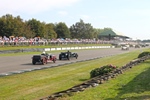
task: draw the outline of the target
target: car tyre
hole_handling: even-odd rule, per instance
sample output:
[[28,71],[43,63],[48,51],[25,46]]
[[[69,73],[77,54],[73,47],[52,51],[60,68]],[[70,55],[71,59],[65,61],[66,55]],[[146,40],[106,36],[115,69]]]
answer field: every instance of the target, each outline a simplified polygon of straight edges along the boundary
[[56,61],[56,57],[54,60],[53,58],[53,63],[57,62]]
[[70,60],[70,57],[68,55],[67,59]]
[[35,65],[37,63],[33,61],[32,64]]
[[76,58],[77,60],[78,56],[76,53]]
[[47,63],[45,58],[44,60],[43,58],[42,63],[44,65]]
[[62,60],[61,56],[59,56],[59,60]]

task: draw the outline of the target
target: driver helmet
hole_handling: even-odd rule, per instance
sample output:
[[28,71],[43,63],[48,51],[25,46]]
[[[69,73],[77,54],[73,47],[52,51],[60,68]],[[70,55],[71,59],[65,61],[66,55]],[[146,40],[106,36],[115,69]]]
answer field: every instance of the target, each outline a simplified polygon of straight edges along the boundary
[[44,51],[41,53],[46,54],[46,52]]

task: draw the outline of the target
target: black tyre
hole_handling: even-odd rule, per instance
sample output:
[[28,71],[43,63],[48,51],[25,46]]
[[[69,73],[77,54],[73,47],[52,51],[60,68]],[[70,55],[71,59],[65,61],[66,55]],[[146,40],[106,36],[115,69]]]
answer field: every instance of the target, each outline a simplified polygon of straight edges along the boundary
[[37,63],[34,61],[32,61],[32,64],[35,65]]
[[56,59],[53,59],[53,63],[57,62],[56,61]]
[[60,58],[59,56],[59,60],[62,60],[61,56]]
[[43,58],[42,63],[44,65],[47,63],[45,58],[44,60]]
[[78,54],[76,54],[76,60],[78,58]]
[[59,60],[62,60],[61,55],[59,55]]
[[70,58],[71,57],[67,56],[67,59],[70,60]]

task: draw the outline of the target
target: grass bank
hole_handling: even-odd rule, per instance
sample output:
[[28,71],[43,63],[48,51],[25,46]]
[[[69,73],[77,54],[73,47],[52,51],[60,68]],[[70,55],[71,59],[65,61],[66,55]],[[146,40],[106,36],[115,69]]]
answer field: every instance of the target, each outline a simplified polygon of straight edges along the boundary
[[66,97],[61,100],[150,100],[150,68],[149,63],[150,65],[150,60],[149,60],[125,72],[124,74],[120,75],[114,79],[112,79],[94,88],[90,88],[83,92],[77,93],[74,95],[70,97]]
[[[60,91],[65,90],[75,85],[82,83],[90,78],[90,71],[95,68],[108,64],[112,64],[114,65],[121,66],[136,58],[140,52],[139,51],[135,51],[133,52],[132,52],[115,56],[108,57],[90,61],[80,62],[73,64],[52,68],[41,70],[19,74],[13,75],[12,76],[0,77],[0,99],[5,100],[33,100],[38,99],[49,96],[51,94]],[[133,83],[135,78],[149,69],[148,65],[149,61],[146,62],[142,64],[145,64],[143,65],[139,65],[120,76],[115,79],[109,81],[104,84],[100,85],[96,88],[92,88],[83,92],[77,94],[71,97],[66,97],[62,99],[67,100],[94,100],[111,100],[114,98],[124,98],[129,97],[129,98],[134,96],[134,92],[131,96],[128,92],[131,92],[131,94],[133,89],[129,89],[136,84],[129,84],[130,82]],[[146,85],[145,83],[140,83],[141,80],[137,79],[139,83],[139,84]],[[143,69],[139,66],[144,66],[145,68]],[[124,93],[125,92],[129,95],[123,95]],[[146,92],[145,95],[143,96],[147,96]],[[150,92],[148,91],[147,91],[148,94]],[[138,70],[136,69],[138,66]]]

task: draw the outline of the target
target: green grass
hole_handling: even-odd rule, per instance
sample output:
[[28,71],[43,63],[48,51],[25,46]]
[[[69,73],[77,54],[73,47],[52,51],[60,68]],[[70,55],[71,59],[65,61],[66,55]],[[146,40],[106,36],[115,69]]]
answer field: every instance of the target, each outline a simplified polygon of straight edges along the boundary
[[[83,62],[79,62],[74,64],[67,65],[59,67],[52,68],[30,72],[28,72],[20,74],[12,75],[13,76],[0,77],[0,100],[33,100],[38,99],[49,96],[51,94],[60,91],[65,90],[75,85],[82,83],[87,80],[90,79],[90,71],[95,68],[108,64],[111,64],[119,66],[123,65],[136,58],[140,52],[139,51],[133,52],[119,55],[110,57],[102,58],[100,59]],[[142,77],[141,75],[148,71],[149,65],[149,61],[148,61],[128,71],[122,75],[121,75],[115,79],[109,81],[104,84],[100,85],[99,86],[95,88],[87,89],[86,91],[82,92],[70,97],[63,98],[63,99],[74,100],[86,100],[110,100],[114,99],[115,100],[119,98],[137,98],[133,96],[135,95],[134,91],[136,91],[131,87],[135,85],[134,80],[137,79],[139,83],[140,84],[141,84],[139,79],[135,77],[141,76]],[[144,94],[146,95],[138,95],[139,97],[146,96],[149,92],[150,91],[146,91]],[[148,80],[145,75],[145,78],[149,86]],[[146,87],[145,83],[141,83],[145,85]],[[140,66],[144,66],[145,67],[140,67]],[[123,94],[126,93],[126,95]],[[144,80],[143,78],[142,81]]]
[[77,93],[74,95],[70,97],[66,97],[65,100],[150,100],[150,68],[149,63],[150,65],[150,60],[147,61],[125,72],[124,74],[120,75],[114,79],[108,81],[103,84],[100,85],[94,88],[90,88],[83,92]]

